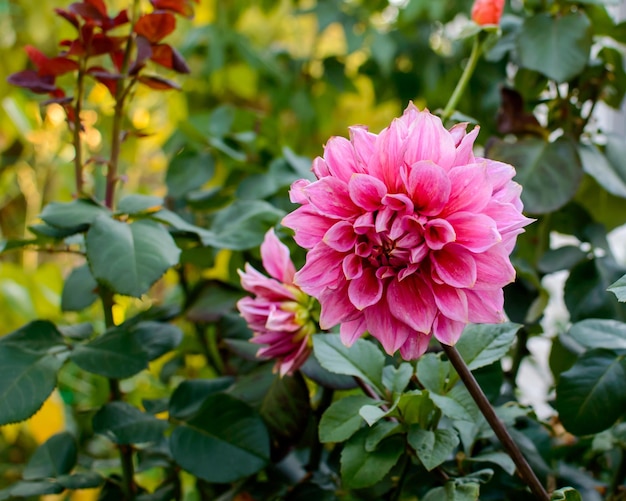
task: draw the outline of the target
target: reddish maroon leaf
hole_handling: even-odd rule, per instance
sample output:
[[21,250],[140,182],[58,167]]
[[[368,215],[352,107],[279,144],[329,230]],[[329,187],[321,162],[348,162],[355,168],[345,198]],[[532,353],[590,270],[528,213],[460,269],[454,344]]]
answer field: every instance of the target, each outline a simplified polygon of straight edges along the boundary
[[149,40],[152,43],[156,43],[174,31],[176,24],[176,20],[173,14],[166,12],[154,12],[140,17],[135,25],[134,30],[137,34],[142,36]]
[[151,59],[158,64],[171,69],[179,73],[189,73],[190,70],[181,54],[174,48],[167,44],[158,44],[152,46],[152,54]]
[[44,106],[50,104],[60,104],[64,106],[68,105],[73,102],[73,98],[74,97],[62,95],[64,96],[55,97],[41,102],[41,105]]
[[40,76],[35,70],[25,70],[10,75],[7,79],[7,83],[21,87],[26,88],[36,93],[46,94],[53,92],[57,89],[54,83],[55,79],[51,76]]
[[39,74],[42,76],[57,76],[73,71],[77,70],[79,66],[77,62],[66,57],[55,57],[47,60],[39,69]]
[[99,66],[95,66],[89,68],[86,72],[99,82],[106,86],[110,93],[111,93],[114,97],[117,89],[118,81],[123,78],[120,74],[111,73],[104,68]]
[[49,58],[36,48],[30,45],[26,45],[24,48],[30,60],[34,63],[37,68],[41,68],[45,64],[48,59]]
[[175,12],[184,16],[191,18],[194,14],[194,10],[190,0],[151,0],[151,4],[152,4],[155,10],[165,10]]
[[90,5],[96,9],[99,13],[102,18],[108,18],[108,15],[106,6],[103,0],[83,0],[84,2],[85,3]]
[[77,16],[71,12],[67,10],[58,8],[55,8],[54,10],[56,14],[62,17],[72,24],[72,25],[78,29],[79,28],[79,24]]
[[168,90],[173,89],[180,90],[180,86],[176,83],[170,80],[157,76],[147,76],[143,75],[138,77],[138,81],[151,88],[157,90]]
[[83,2],[81,3],[75,2],[77,3],[72,3],[69,7],[70,12],[83,18],[86,22],[101,25],[104,19],[106,19],[106,15],[103,17],[101,13],[97,8],[92,5]]
[[112,21],[113,25],[113,27],[117,27],[127,23],[129,22],[129,19],[127,9],[124,9],[118,13]]
[[125,55],[123,50],[117,50],[115,51],[110,53],[109,55],[112,62],[117,70],[121,72],[122,69],[124,64]]
[[153,51],[151,43],[143,36],[137,36],[136,41],[137,53],[136,58],[129,70],[129,74],[134,75],[138,73],[145,65],[145,63],[152,55]]

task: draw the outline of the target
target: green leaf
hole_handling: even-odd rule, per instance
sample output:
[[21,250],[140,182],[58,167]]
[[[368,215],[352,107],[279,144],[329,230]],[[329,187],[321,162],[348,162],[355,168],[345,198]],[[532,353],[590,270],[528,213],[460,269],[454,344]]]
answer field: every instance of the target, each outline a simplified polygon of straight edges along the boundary
[[64,340],[54,324],[45,320],[36,320],[4,336],[0,337],[0,346],[8,346],[16,348],[26,352],[43,355],[56,348],[64,346]]
[[185,151],[171,159],[169,164],[165,180],[168,190],[168,197],[181,198],[190,192],[198,189],[213,178],[214,174],[214,157],[208,153],[200,153],[192,151]]
[[560,138],[551,143],[538,139],[532,138],[519,140],[512,144],[502,141],[496,141],[489,151],[490,158],[506,162],[514,166],[517,172],[515,180],[523,186],[522,199],[527,210],[533,214],[540,214],[552,212],[563,206],[575,196],[583,175],[582,167],[575,143],[567,138]]
[[[521,325],[508,322],[500,324],[468,324],[464,330],[462,335],[456,346],[459,353],[468,366],[470,370],[474,370],[489,365],[498,360],[507,354]],[[454,373],[450,377],[449,386],[452,386],[459,376]]]
[[50,494],[60,494],[64,489],[61,485],[52,480],[46,479],[45,480],[27,481],[22,481],[17,483],[11,488],[10,492],[13,497],[25,498],[33,496],[38,496]]
[[617,298],[621,302],[626,302],[626,274],[609,286],[607,290],[613,292]]
[[147,353],[137,341],[133,333],[122,327],[110,329],[110,330],[86,344],[76,346],[71,355],[71,360],[82,369],[95,374],[110,378],[122,379],[130,377],[147,368],[149,359]]
[[385,366],[383,370],[383,383],[384,387],[393,393],[401,393],[407,387],[414,372],[413,367],[410,363],[402,362],[397,369],[391,365]]
[[110,214],[108,209],[96,203],[90,199],[78,199],[66,203],[52,202],[45,206],[39,217],[48,224],[58,228],[70,230],[74,233],[80,232],[86,230],[94,221],[98,216]]
[[183,338],[183,333],[177,326],[168,323],[152,321],[143,321],[132,327],[131,330],[138,344],[147,355],[149,361],[154,360],[167,353],[175,349],[181,342]]
[[96,218],[88,232],[86,240],[87,255],[93,275],[98,281],[108,286],[115,292],[129,296],[138,297],[147,292],[152,284],[158,280],[168,269],[178,263],[180,252],[169,233],[159,224],[146,220],[139,220],[128,224],[102,216]]
[[613,158],[611,162],[594,144],[579,144],[578,149],[584,171],[594,178],[606,191],[620,197],[626,198],[626,164],[623,158]]
[[475,462],[479,463],[486,462],[498,465],[506,472],[511,476],[515,474],[516,466],[515,464],[509,455],[503,452],[487,452],[471,457],[467,457],[463,460],[470,462]]
[[209,482],[227,483],[252,475],[264,467],[269,459],[269,438],[266,427],[258,414],[246,404],[226,394],[216,394],[208,397],[200,411],[184,424],[175,429],[170,438],[170,446],[173,457],[180,466],[194,475]]
[[81,489],[92,489],[101,486],[104,480],[98,472],[88,471],[84,472],[74,473],[70,475],[62,475],[57,477],[57,483],[66,489],[78,490]]
[[431,396],[427,390],[414,390],[409,392],[404,393],[400,398],[397,405],[397,409],[402,417],[402,421],[406,424],[412,424],[419,423],[424,429],[436,423],[441,415],[430,396]]
[[395,434],[403,433],[403,425],[396,422],[383,420],[378,422],[373,426],[371,428],[366,439],[365,448],[367,452],[371,452],[375,451],[382,440]]
[[315,356],[323,367],[331,372],[358,377],[371,386],[382,396],[384,392],[382,381],[382,372],[384,364],[384,356],[378,348],[372,343],[363,339],[359,339],[350,347],[344,346],[338,334],[326,334],[313,337],[313,341]]
[[452,456],[454,451],[459,443],[459,437],[455,432],[445,429],[438,429],[434,431],[426,430],[415,424],[409,426],[407,440],[409,444],[415,451],[418,457],[426,469],[430,471],[441,464]]
[[162,197],[150,195],[131,194],[122,198],[117,205],[117,213],[133,215],[149,212],[153,212],[160,209],[163,205],[164,202]]
[[322,443],[336,443],[345,441],[353,435],[362,425],[363,419],[358,411],[365,405],[374,405],[377,401],[368,397],[360,395],[351,395],[336,401],[324,412],[320,421],[319,430],[319,438]]
[[32,480],[49,478],[67,474],[71,471],[76,464],[77,460],[77,445],[73,436],[68,432],[63,432],[54,435],[36,449],[23,471],[22,476],[24,480]]
[[25,351],[10,344],[0,343],[0,403],[0,425],[3,425],[24,420],[30,417],[40,408],[56,386],[57,373],[64,361],[64,357],[57,355],[49,355],[43,352]]
[[553,273],[557,271],[570,269],[582,260],[586,259],[587,253],[581,250],[578,246],[568,245],[559,248],[548,250],[541,258],[537,265],[539,270],[544,273]]
[[157,442],[162,439],[163,434],[168,427],[168,422],[156,418],[150,414],[145,413],[134,407],[124,402],[111,402],[104,405],[93,417],[93,431],[106,436],[113,442],[120,445],[153,442]]
[[211,281],[203,288],[194,300],[189,306],[186,312],[187,319],[193,322],[202,323],[208,323],[215,322],[227,313],[232,312],[237,301],[242,297],[241,292],[215,281]]
[[479,501],[479,496],[480,488],[479,484],[471,482],[463,483],[458,483],[454,481],[449,481],[442,487],[438,487],[429,491],[423,498],[422,501]]
[[233,384],[234,380],[231,376],[212,379],[200,379],[184,381],[178,385],[170,397],[169,406],[169,415],[180,420],[187,420],[200,410],[206,398],[210,395],[224,391]]
[[207,234],[201,237],[204,245],[235,250],[244,250],[259,246],[262,242],[267,231],[271,227],[276,225],[284,216],[284,212],[267,202],[259,200],[237,200],[216,215],[211,228],[213,235]]
[[552,492],[550,499],[552,501],[583,501],[581,494],[577,490],[572,487],[565,487]]
[[444,391],[446,383],[451,367],[449,362],[442,360],[442,354],[427,353],[418,359],[417,365],[416,374],[419,381],[423,387],[433,393],[442,394]]
[[584,353],[571,369],[562,373],[556,388],[556,396],[555,407],[565,428],[570,432],[577,435],[584,435],[597,433],[606,429],[622,416],[626,407],[626,393],[622,390],[626,379],[626,361],[624,356],[617,356],[615,352],[604,349],[594,349]]
[[359,411],[359,415],[365,420],[370,427],[372,426],[387,415],[389,411],[385,411],[380,408],[381,402],[371,405],[366,405],[362,407]]
[[615,320],[605,319],[586,319],[572,325],[569,331],[569,336],[581,345],[587,348],[604,348],[610,350],[626,350],[626,324]]
[[311,412],[309,392],[303,377],[297,371],[293,376],[275,377],[259,408],[259,412],[270,432],[274,445],[282,445],[287,449],[299,440],[305,431]]
[[61,305],[62,311],[80,311],[86,308],[95,302],[99,297],[96,291],[98,286],[89,269],[89,266],[86,264],[73,269],[66,279],[63,288],[61,300]]
[[301,366],[300,371],[311,380],[325,387],[337,390],[346,390],[356,388],[357,384],[353,377],[345,375],[335,374],[323,368],[317,359],[314,354],[309,356],[305,363]]
[[396,463],[405,450],[405,444],[403,437],[396,435],[389,437],[381,442],[376,450],[368,452],[365,447],[369,433],[369,428],[363,428],[350,438],[341,452],[341,475],[344,487],[357,489],[371,486],[380,482]]
[[577,11],[555,16],[545,13],[538,14],[526,19],[518,36],[517,47],[520,66],[540,72],[559,83],[568,81],[583,71],[588,62],[592,41],[592,27],[589,19],[581,9]]

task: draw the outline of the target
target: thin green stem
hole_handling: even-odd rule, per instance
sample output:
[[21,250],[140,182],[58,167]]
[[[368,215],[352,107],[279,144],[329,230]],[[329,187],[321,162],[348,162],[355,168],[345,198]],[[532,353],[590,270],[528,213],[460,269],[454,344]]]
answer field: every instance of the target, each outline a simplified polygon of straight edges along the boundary
[[445,353],[482,413],[507,452],[514,462],[517,468],[517,472],[531,490],[536,499],[543,501],[549,501],[550,497],[521,452],[504,425],[497,416],[494,410],[473,375],[455,347],[442,344],[443,349]]
[[[122,472],[122,487],[125,497],[125,501],[131,501],[135,499],[136,487],[134,480],[133,450],[131,445],[118,445]],[[113,312],[114,301],[113,292],[107,288],[101,285],[100,290],[100,296],[103,307],[105,326],[108,329],[115,327]],[[110,396],[110,401],[119,401],[123,400],[123,395],[119,384],[119,380],[114,378],[109,378]]]
[[[310,472],[318,471],[323,451],[323,445],[317,437],[316,438],[310,449],[309,460],[306,466],[306,470]],[[322,387],[322,394],[320,402],[315,411],[315,416],[317,424],[317,428],[319,429],[319,424],[323,414],[331,404],[334,396],[334,390],[326,387]]]
[[449,100],[441,114],[441,119],[444,124],[450,119],[456,108],[460,99],[464,92],[470,80],[482,52],[482,37],[483,33],[479,32],[474,39],[471,53],[462,75],[457,84]]
[[76,99],[74,107],[73,136],[73,143],[75,151],[74,164],[75,176],[76,196],[80,197],[83,192],[84,181],[83,176],[82,144],[81,137],[81,116],[84,91],[84,86],[85,66],[86,58],[81,58],[80,65],[78,72],[76,86]]

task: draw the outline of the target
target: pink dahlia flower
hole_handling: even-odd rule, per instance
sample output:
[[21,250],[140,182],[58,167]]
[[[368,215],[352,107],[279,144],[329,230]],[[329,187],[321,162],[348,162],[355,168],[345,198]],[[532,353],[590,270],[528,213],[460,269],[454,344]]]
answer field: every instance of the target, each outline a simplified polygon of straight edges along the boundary
[[268,278],[246,263],[245,272],[239,271],[243,288],[257,297],[243,297],[237,304],[238,309],[254,334],[251,342],[267,346],[258,349],[257,356],[266,359],[276,359],[275,369],[280,375],[291,374],[305,362],[312,350],[311,335],[317,331],[311,306],[314,300],[301,291],[293,282],[295,268],[290,258],[289,250],[276,236],[272,228],[267,232],[260,248],[263,266],[272,278]]
[[321,302],[320,328],[327,329],[339,324],[342,340],[349,346],[366,331],[378,339],[390,355],[398,350],[405,359],[417,358],[426,350],[432,334],[444,344],[454,345],[467,322],[503,322],[503,286],[514,280],[515,272],[508,258],[523,227],[532,221],[522,215],[521,187],[511,180],[515,173],[511,165],[473,156],[472,148],[479,128],[466,133],[466,124],[459,124],[446,131],[438,117],[417,109],[411,102],[402,116],[376,136],[364,127],[350,127],[350,139],[332,137],[325,146],[324,156],[314,159],[313,169],[318,181],[299,180],[292,184],[291,200],[302,205],[282,220],[284,225],[295,230],[296,243],[308,250],[306,264],[295,276],[295,284]]

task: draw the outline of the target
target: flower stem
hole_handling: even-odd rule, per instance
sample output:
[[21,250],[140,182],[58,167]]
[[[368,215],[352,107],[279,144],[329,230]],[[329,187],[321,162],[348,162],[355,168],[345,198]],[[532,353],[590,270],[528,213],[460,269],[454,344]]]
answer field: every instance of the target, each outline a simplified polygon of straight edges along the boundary
[[474,71],[482,51],[482,39],[483,33],[481,30],[474,38],[471,54],[469,59],[464,69],[463,73],[445,107],[441,114],[441,119],[444,124],[449,120],[455,110],[457,105],[467,86]]
[[76,196],[81,197],[83,190],[83,166],[82,153],[81,130],[81,119],[82,105],[84,90],[85,58],[81,58],[80,65],[77,76],[76,91],[75,113],[73,127],[73,143],[75,151],[74,164],[75,176]]
[[509,455],[515,463],[518,473],[531,490],[536,499],[543,501],[549,501],[550,497],[543,486],[538,479],[504,425],[497,416],[494,410],[473,375],[455,347],[446,345],[442,343],[442,347],[448,358],[489,424]]

